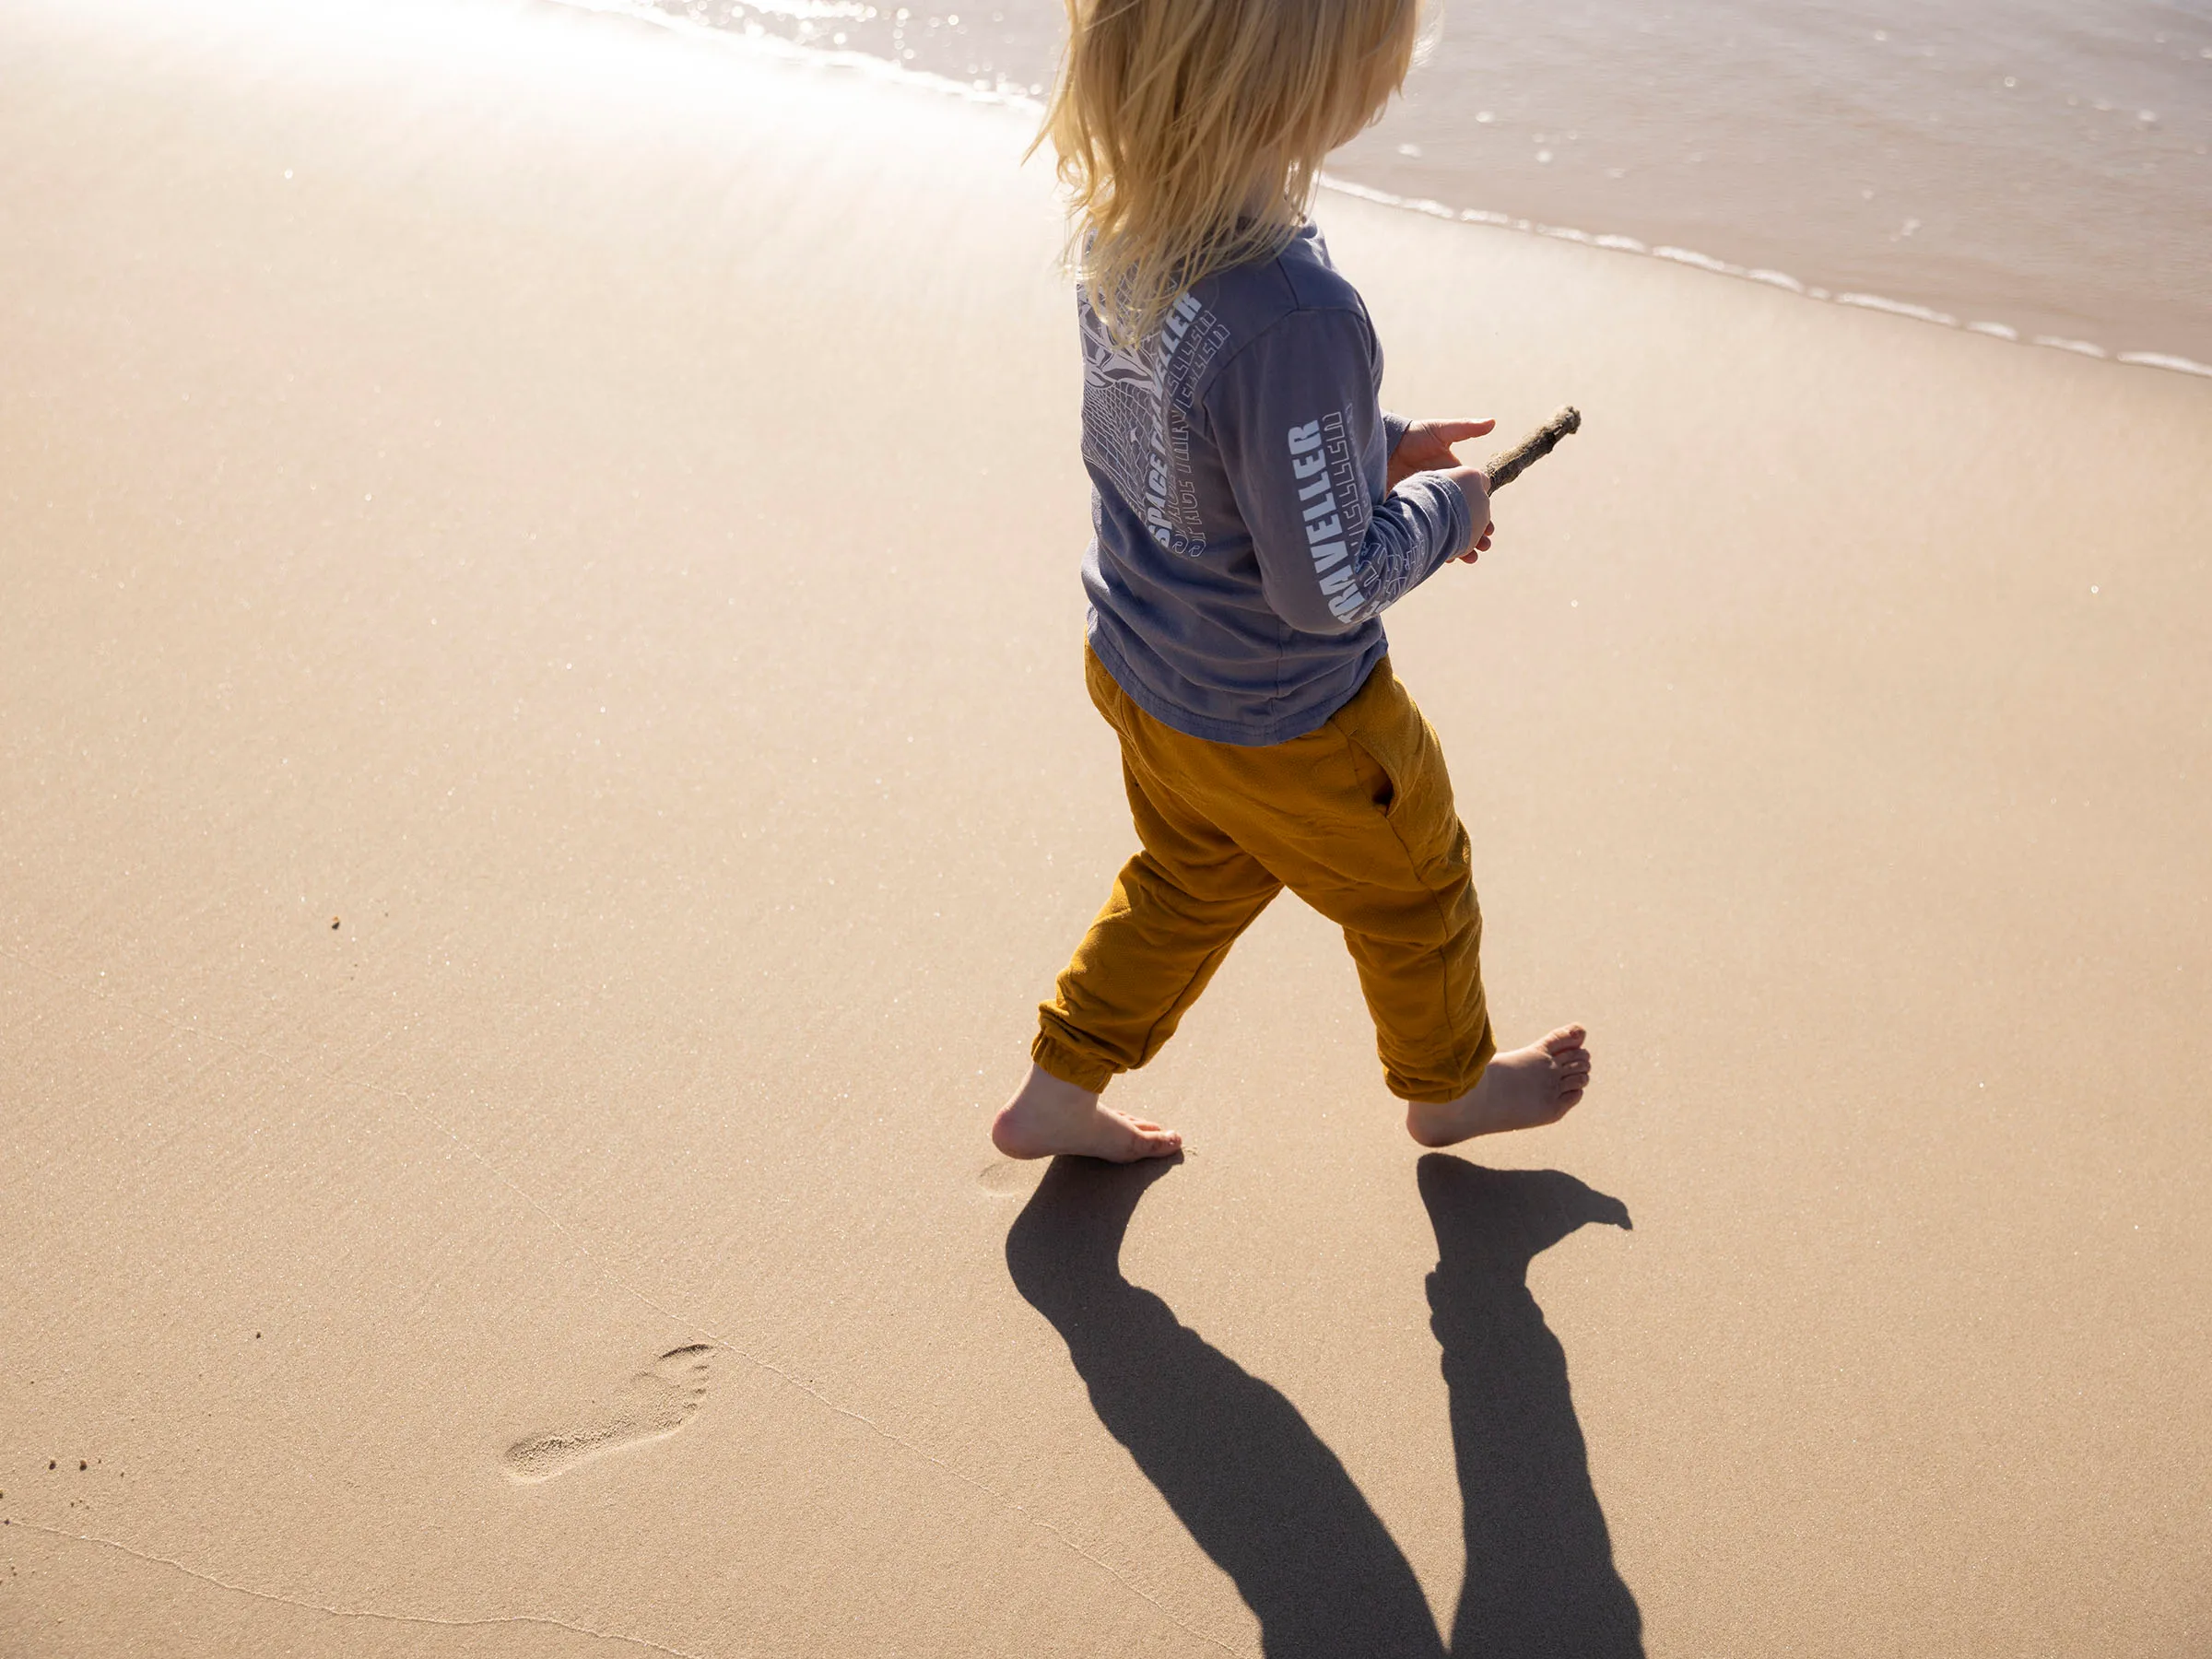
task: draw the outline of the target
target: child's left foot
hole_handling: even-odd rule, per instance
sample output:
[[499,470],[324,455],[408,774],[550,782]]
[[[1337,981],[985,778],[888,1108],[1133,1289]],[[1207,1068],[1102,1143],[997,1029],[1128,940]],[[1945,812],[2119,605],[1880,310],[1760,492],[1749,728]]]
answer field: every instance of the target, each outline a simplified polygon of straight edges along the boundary
[[1023,1159],[1072,1154],[1124,1163],[1174,1155],[1182,1147],[1180,1135],[1147,1121],[1135,1119],[1101,1104],[1099,1097],[1032,1065],[1029,1078],[995,1118],[991,1132],[994,1144],[1005,1156]]
[[1421,1145],[1438,1148],[1483,1135],[1554,1124],[1581,1100],[1590,1083],[1591,1063],[1584,1028],[1575,1025],[1559,1029],[1535,1044],[1496,1055],[1472,1089],[1453,1101],[1439,1104],[1408,1102],[1406,1124],[1409,1134]]

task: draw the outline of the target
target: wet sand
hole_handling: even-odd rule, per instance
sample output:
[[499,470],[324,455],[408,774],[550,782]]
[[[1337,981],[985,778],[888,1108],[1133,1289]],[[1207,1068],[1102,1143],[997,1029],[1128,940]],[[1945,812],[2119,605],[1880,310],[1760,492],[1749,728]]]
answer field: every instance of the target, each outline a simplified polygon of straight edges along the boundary
[[1340,941],[1288,900],[1262,918],[1163,1058],[1120,1098],[1185,1132],[1194,1155],[1163,1173],[1003,1164],[982,1124],[1020,1071],[1033,1006],[1131,844],[1111,743],[1081,691],[1077,361],[1049,184],[1008,112],[691,45],[635,25],[500,6],[2,4],[0,27],[0,1651],[58,1654],[1142,1654],[1457,1651],[1679,1654],[2193,1654],[2212,1640],[2212,1251],[2194,1207],[2212,1169],[2206,895],[2212,892],[2212,386],[1848,312],[1682,270],[1326,198],[1320,217],[1383,333],[1392,407],[1528,423],[1573,400],[1586,429],[1500,500],[1498,549],[1394,611],[1394,662],[1444,738],[1476,848],[1492,1000],[1511,1041],[1572,1016],[1592,1025],[1601,1085],[1560,1127],[1423,1159],[1396,1124]]
[[[1845,304],[1904,311],[2046,346],[2212,374],[2212,18],[2166,0],[1958,0],[1909,14],[1865,0],[1709,0],[1656,12],[1640,0],[1436,0],[1429,48],[1385,119],[1332,158],[1331,175],[1425,208],[1724,270]],[[960,86],[1041,100],[1067,35],[1064,0],[994,0],[990,9],[783,0],[560,0],[594,11],[619,10],[674,29],[754,35],[815,53],[860,54]]]

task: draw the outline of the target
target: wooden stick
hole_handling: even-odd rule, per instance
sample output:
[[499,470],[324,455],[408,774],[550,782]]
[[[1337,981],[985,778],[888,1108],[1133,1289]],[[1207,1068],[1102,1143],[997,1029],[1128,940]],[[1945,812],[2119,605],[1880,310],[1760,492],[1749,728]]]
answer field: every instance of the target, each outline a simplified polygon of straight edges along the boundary
[[1512,448],[1495,456],[1488,465],[1489,488],[1493,493],[1518,477],[1528,466],[1550,453],[1564,437],[1579,430],[1582,418],[1575,406],[1564,406],[1540,427]]

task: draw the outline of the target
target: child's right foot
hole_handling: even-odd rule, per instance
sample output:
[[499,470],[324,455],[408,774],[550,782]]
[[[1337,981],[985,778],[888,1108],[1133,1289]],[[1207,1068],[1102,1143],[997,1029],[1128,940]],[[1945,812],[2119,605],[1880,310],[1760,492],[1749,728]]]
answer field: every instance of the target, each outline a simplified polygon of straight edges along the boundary
[[1495,1056],[1473,1088],[1453,1101],[1438,1104],[1408,1102],[1406,1124],[1413,1139],[1427,1147],[1444,1147],[1482,1135],[1543,1125],[1557,1122],[1580,1100],[1590,1082],[1591,1056],[1584,1043],[1586,1030],[1578,1025],[1559,1029],[1538,1043]]
[[1182,1147],[1180,1135],[1103,1106],[1097,1096],[1032,1065],[1030,1077],[995,1118],[990,1135],[999,1151],[1009,1158],[1033,1159],[1064,1155],[1086,1156],[1121,1163],[1173,1156]]

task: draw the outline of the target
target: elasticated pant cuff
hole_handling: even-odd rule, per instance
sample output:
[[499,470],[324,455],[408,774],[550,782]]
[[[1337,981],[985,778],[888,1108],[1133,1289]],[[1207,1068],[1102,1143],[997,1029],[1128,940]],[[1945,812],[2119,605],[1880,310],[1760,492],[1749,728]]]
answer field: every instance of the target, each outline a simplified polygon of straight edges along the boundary
[[1386,1074],[1386,1084],[1394,1094],[1411,1104],[1443,1105],[1460,1098],[1474,1088],[1498,1052],[1495,1041],[1487,1026],[1479,1041],[1475,1063],[1455,1079],[1439,1083],[1433,1080],[1416,1081],[1392,1068]]
[[1033,1041],[1031,1053],[1033,1062],[1050,1075],[1091,1093],[1102,1092],[1116,1072],[1114,1068],[1093,1057],[1084,1054],[1050,1035],[1041,1032]]

